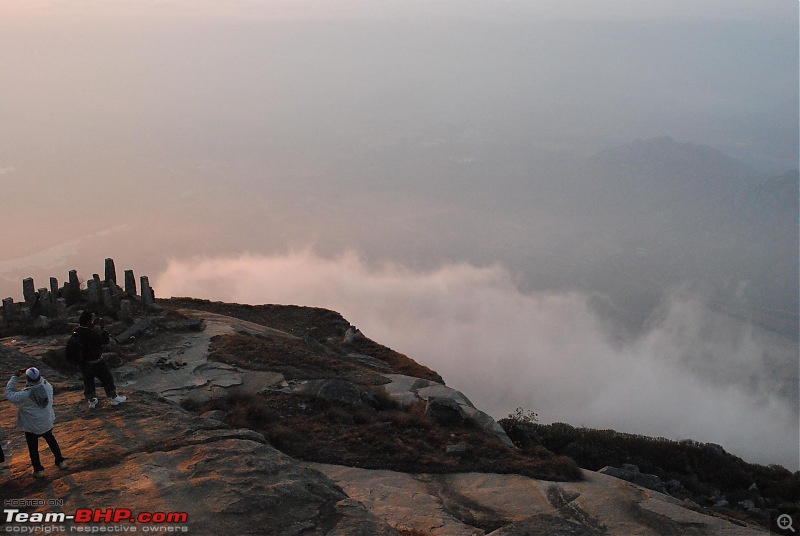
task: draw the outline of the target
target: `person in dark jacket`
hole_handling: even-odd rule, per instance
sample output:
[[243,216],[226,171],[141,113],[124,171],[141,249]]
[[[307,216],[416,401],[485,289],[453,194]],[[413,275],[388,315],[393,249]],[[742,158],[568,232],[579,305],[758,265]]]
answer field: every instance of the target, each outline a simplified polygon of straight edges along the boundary
[[[44,468],[41,463],[38,447],[40,436],[45,439],[55,459],[55,464],[61,469],[66,469],[67,463],[61,452],[60,447],[52,431],[55,418],[53,406],[53,388],[41,375],[37,368],[31,367],[26,370],[22,369],[13,375],[6,386],[6,397],[8,401],[18,407],[17,424],[24,431],[35,478],[40,478],[44,477]],[[21,376],[26,378],[26,386],[23,390],[17,391],[16,387]]]
[[89,402],[89,408],[94,409],[99,402],[96,396],[95,377],[101,381],[106,394],[111,400],[112,405],[117,405],[125,401],[127,397],[118,394],[115,385],[113,376],[109,367],[102,357],[102,348],[109,343],[109,333],[103,329],[103,320],[99,320],[100,326],[99,330],[94,327],[98,320],[91,311],[84,311],[79,318],[79,327],[74,331],[81,343],[81,358],[80,367],[83,378],[85,399]]

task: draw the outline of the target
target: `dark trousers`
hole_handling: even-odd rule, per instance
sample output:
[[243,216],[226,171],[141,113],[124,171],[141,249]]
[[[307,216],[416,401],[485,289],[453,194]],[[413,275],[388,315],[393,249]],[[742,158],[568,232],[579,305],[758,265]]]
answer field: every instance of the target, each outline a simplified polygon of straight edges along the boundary
[[55,458],[56,466],[66,459],[62,455],[57,441],[52,433],[52,429],[42,434],[36,434],[29,432],[25,432],[25,435],[31,461],[34,471],[43,471],[44,469],[41,463],[38,448],[39,438],[43,436]]
[[113,376],[107,364],[102,360],[96,363],[82,363],[80,368],[83,376],[84,390],[85,398],[89,400],[96,397],[95,378],[99,379],[103,386],[105,392],[108,397],[113,398],[117,396],[117,394]]

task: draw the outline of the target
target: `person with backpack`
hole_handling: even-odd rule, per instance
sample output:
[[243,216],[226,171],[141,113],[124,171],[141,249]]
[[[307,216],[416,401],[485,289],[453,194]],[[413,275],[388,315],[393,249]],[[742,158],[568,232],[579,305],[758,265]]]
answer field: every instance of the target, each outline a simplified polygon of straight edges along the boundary
[[103,321],[99,319],[99,330],[94,327],[98,320],[91,311],[84,311],[79,318],[79,326],[74,332],[67,344],[67,359],[71,361],[77,361],[82,373],[84,386],[84,394],[90,409],[96,408],[98,401],[96,395],[95,378],[99,379],[102,383],[105,393],[111,400],[112,405],[117,405],[126,401],[127,397],[118,394],[115,385],[113,376],[109,367],[102,356],[102,348],[109,343],[109,334],[104,328]]
[[[44,438],[54,456],[56,466],[62,469],[67,469],[67,463],[61,452],[60,447],[53,433],[55,414],[53,407],[53,386],[43,378],[36,367],[18,370],[10,379],[6,387],[6,397],[8,401],[18,407],[17,424],[24,431],[35,478],[44,478],[44,468],[41,463],[38,447],[40,438]],[[26,387],[20,391],[16,390],[19,380],[23,376],[26,380]]]

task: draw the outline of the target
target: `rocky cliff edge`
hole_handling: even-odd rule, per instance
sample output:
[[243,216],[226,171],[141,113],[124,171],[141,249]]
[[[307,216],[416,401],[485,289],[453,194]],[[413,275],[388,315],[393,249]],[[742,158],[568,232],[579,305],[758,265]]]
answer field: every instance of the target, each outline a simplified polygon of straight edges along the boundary
[[[176,532],[196,534],[353,535],[502,535],[759,534],[762,530],[737,521],[694,511],[674,498],[607,475],[585,471],[578,482],[563,477],[544,480],[521,474],[494,461],[488,470],[401,471],[364,467],[357,463],[324,463],[325,453],[291,457],[274,446],[275,441],[253,429],[231,425],[230,411],[196,413],[187,409],[229,398],[231,392],[253,396],[301,396],[310,401],[331,396],[337,408],[373,407],[375,396],[387,404],[411,405],[431,411],[438,428],[448,429],[447,418],[465,422],[497,449],[511,449],[501,428],[463,395],[437,382],[432,374],[409,375],[412,365],[395,363],[380,350],[339,353],[356,365],[338,369],[340,378],[297,379],[297,371],[253,361],[254,369],[230,363],[232,337],[251,337],[263,344],[276,342],[304,351],[322,364],[331,348],[310,352],[308,343],[286,326],[271,327],[222,314],[185,310],[180,321],[143,322],[149,325],[121,345],[113,358],[125,363],[114,371],[129,401],[116,407],[106,401],[91,411],[83,399],[80,382],[68,371],[51,368],[66,336],[14,336],[0,340],[0,355],[5,373],[35,364],[54,385],[57,420],[54,432],[70,465],[65,471],[54,468],[50,451],[41,445],[46,478],[33,479],[22,433],[14,428],[15,410],[9,403],[0,403],[0,421],[9,458],[7,471],[0,476],[0,492],[4,500],[3,528],[18,532]],[[112,508],[118,516],[163,513],[168,523],[137,523],[124,519],[86,524],[58,517],[76,514],[81,508],[107,515]],[[474,436],[441,447],[441,454],[468,464]],[[347,460],[346,451],[333,460]],[[432,434],[430,424],[421,431]]]

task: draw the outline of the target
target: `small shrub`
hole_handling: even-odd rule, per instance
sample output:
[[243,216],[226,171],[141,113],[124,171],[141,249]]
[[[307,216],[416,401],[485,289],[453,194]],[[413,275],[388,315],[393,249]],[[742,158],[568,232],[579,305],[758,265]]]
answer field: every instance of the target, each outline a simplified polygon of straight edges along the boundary
[[425,430],[430,428],[431,424],[425,413],[425,403],[418,402],[404,407],[399,411],[391,413],[390,421],[400,427],[417,428],[415,429]]
[[400,404],[393,398],[381,387],[369,386],[365,386],[364,391],[369,398],[370,403],[377,411],[392,411],[400,408]]
[[352,422],[357,425],[363,425],[372,423],[375,419],[373,414],[369,410],[362,408],[357,407],[353,409],[352,416]]
[[293,427],[276,423],[269,427],[264,434],[269,443],[277,449],[282,450],[302,440],[298,431]]
[[521,407],[517,407],[513,412],[508,415],[507,419],[513,421],[517,424],[533,424],[538,422],[538,414],[531,410],[526,410]]
[[340,406],[332,406],[322,413],[321,418],[325,421],[331,424],[347,424],[345,425],[353,424],[354,421],[352,413],[345,408]]

